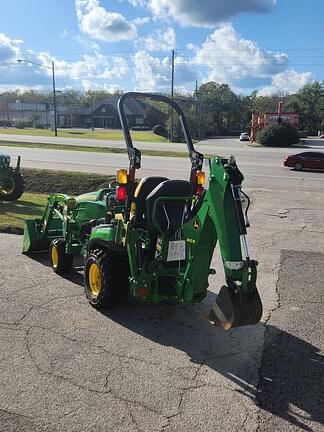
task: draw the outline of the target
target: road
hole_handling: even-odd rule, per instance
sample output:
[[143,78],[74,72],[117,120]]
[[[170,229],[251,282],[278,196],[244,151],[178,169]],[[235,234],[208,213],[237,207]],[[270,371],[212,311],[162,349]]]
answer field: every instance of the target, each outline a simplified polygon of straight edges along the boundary
[[[82,286],[82,274],[78,269],[67,280],[55,275],[47,265],[47,257],[40,255],[31,258],[21,254],[22,237],[0,234],[0,285],[2,296],[0,307],[0,431],[12,432],[21,431],[49,432],[68,431],[160,432],[271,431],[324,431],[324,336],[323,328],[324,208],[324,174],[288,171],[281,167],[283,150],[237,148],[238,159],[246,178],[246,188],[251,198],[249,241],[251,256],[259,261],[258,284],[264,307],[263,321],[260,325],[224,332],[209,325],[204,318],[224,280],[218,250],[214,255],[212,266],[218,273],[211,277],[208,298],[198,305],[179,306],[161,305],[129,305],[104,314],[97,312],[86,301]],[[162,159],[173,174],[184,173],[183,159]],[[79,163],[74,152],[64,152],[70,155]],[[143,165],[153,163],[152,159],[143,160]]]
[[[294,148],[283,149],[279,148],[264,148],[247,146],[246,143],[241,143],[236,139],[217,139],[201,143],[197,147],[201,152],[228,156],[233,153],[246,178],[245,186],[254,187],[282,189],[282,185],[294,191],[297,183],[301,191],[320,191],[322,186],[318,183],[323,177],[322,173],[312,173],[296,172],[283,167],[283,160],[285,155],[295,153],[302,150]],[[9,152],[14,158],[20,154],[22,158],[22,166],[30,168],[41,168],[87,172],[94,172],[102,174],[115,174],[117,169],[128,166],[128,159],[127,154],[107,153],[97,153],[41,149],[1,147],[5,151]],[[158,172],[170,178],[178,178],[187,179],[190,165],[189,158],[179,158],[142,156],[142,167],[139,175],[144,176],[150,176]],[[155,148],[156,143],[144,143],[141,148]],[[317,146],[323,143],[318,140],[311,140],[308,145]],[[176,148],[186,149],[183,144],[175,144]],[[79,138],[78,142],[84,141]],[[119,146],[123,145],[119,142]]]

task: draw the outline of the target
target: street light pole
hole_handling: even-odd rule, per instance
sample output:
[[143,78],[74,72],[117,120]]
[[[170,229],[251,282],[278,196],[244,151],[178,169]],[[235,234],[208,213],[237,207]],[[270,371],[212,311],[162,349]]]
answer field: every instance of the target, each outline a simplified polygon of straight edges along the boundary
[[53,92],[53,96],[54,114],[54,133],[56,137],[57,135],[57,110],[56,97],[55,78],[55,70],[54,61],[52,61],[52,76]]
[[55,78],[55,66],[54,61],[52,61],[51,66],[52,67],[41,64],[25,59],[18,59],[17,62],[20,63],[28,63],[51,70],[52,72],[52,78],[53,98],[54,118],[54,133],[56,137],[57,135],[57,108],[56,97]]

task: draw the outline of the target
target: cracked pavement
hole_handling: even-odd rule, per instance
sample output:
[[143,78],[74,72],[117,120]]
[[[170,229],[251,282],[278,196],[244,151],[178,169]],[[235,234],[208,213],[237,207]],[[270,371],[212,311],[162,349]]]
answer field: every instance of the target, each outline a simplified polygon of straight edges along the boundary
[[[323,367],[323,310],[323,296],[321,272],[324,260],[320,254],[324,249],[323,194],[294,190],[278,191],[253,187],[247,191],[253,200],[249,217],[252,227],[249,233],[251,257],[260,261],[258,283],[264,306],[263,324],[225,332],[212,326],[204,319],[223,281],[218,251],[215,252],[213,266],[218,272],[211,278],[208,298],[198,305],[127,305],[105,313],[98,312],[89,305],[84,295],[82,273],[76,270],[66,280],[49,269],[46,255],[36,255],[32,258],[21,254],[22,236],[0,234],[0,430],[7,432],[33,431],[42,432],[75,431],[154,432],[299,430],[324,431],[324,421],[321,412],[323,389],[316,382],[323,384],[320,372]],[[309,380],[316,390],[307,386],[307,381],[299,379],[302,370],[307,365],[303,348],[308,348],[317,362],[309,369],[316,379]],[[289,347],[303,358],[289,372]],[[310,278],[316,281],[316,298],[312,298],[312,290],[307,288]],[[298,281],[294,276],[300,268]]]

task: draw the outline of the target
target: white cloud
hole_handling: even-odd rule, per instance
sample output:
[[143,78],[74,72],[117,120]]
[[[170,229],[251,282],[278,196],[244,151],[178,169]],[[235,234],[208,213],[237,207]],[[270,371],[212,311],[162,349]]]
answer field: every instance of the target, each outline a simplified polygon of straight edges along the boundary
[[135,24],[126,20],[124,16],[119,13],[113,12],[109,12],[100,5],[98,0],[75,0],[76,13],[77,15],[79,26],[82,32],[95,39],[109,42],[113,42],[123,40],[130,40],[137,36],[137,30]]
[[204,81],[214,81],[227,83],[231,85],[239,85],[244,86],[244,81],[251,81],[251,79],[268,79],[272,74],[283,72],[287,67],[289,60],[287,55],[283,53],[267,51],[262,49],[253,41],[241,38],[231,24],[224,24],[212,33],[200,47],[189,47],[196,52],[193,62],[205,70]]
[[283,72],[276,74],[272,77],[272,82],[270,86],[266,86],[259,91],[258,95],[262,96],[266,96],[282,94],[291,94],[296,92],[305,85],[311,83],[313,79],[312,73],[308,72],[303,73],[299,73],[294,70],[290,69]]
[[143,46],[148,51],[152,52],[165,51],[169,51],[175,48],[176,44],[176,36],[175,32],[173,28],[169,27],[164,31],[159,29],[155,31],[152,35],[142,38],[137,41],[137,45]]
[[21,57],[21,50],[23,43],[21,40],[16,40],[8,38],[5,34],[1,33],[0,34],[0,62],[2,63],[14,61],[20,57]]
[[256,13],[262,13],[270,11],[276,4],[277,0],[228,0],[224,1],[216,0],[146,0],[128,0],[134,6],[144,6],[148,7],[157,19],[162,19],[167,17],[171,17],[184,25],[201,26],[215,26],[215,24],[228,20],[231,17],[243,12]]
[[[145,91],[169,91],[171,87],[171,59],[168,57],[160,58],[151,56],[147,51],[141,50],[136,53],[133,58],[134,64],[135,78],[138,86],[138,90]],[[189,83],[194,83],[196,76],[191,64],[181,57],[177,57],[175,61],[175,89],[182,89]]]
[[[92,54],[85,54],[82,59],[74,62],[68,62],[64,60],[55,59],[55,73],[57,77],[76,81],[85,80],[109,80],[113,79],[120,80],[128,73],[128,65],[125,59],[117,56],[112,58],[112,64],[110,63],[105,55],[98,53]],[[52,60],[48,53],[40,53],[38,56],[39,61],[46,66],[50,65]]]
[[146,5],[146,0],[128,0],[131,5],[135,7],[145,7]]
[[113,93],[120,92],[121,90],[120,86],[113,84],[110,85],[105,83],[102,85],[103,84],[98,84],[98,82],[87,80],[81,80],[82,88],[84,91],[95,90],[104,90],[110,92],[108,93]]
[[135,18],[132,22],[137,26],[144,25],[144,24],[148,24],[151,20],[151,18],[149,17],[139,17]]
[[125,77],[128,72],[128,64],[126,60],[124,58],[120,57],[113,57],[112,62],[113,60],[113,65],[110,67],[105,67],[104,71],[103,72],[100,76],[100,78],[107,79],[121,79]]

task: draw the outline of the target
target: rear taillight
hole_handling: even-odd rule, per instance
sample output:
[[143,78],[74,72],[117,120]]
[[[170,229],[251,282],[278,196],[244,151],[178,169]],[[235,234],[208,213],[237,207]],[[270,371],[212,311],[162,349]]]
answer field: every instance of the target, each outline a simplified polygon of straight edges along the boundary
[[116,179],[118,183],[118,185],[116,188],[116,198],[119,204],[124,204],[127,198],[127,191],[128,177],[127,170],[125,169],[121,169],[117,171],[117,177]]
[[127,188],[128,187],[119,185],[119,186],[116,187],[116,198],[119,204],[124,204],[126,200],[127,196]]
[[195,195],[201,196],[204,191],[205,177],[205,172],[201,171],[196,174],[196,186]]
[[204,191],[205,190],[203,186],[201,185],[197,185],[195,195],[199,196],[202,195],[202,194]]

